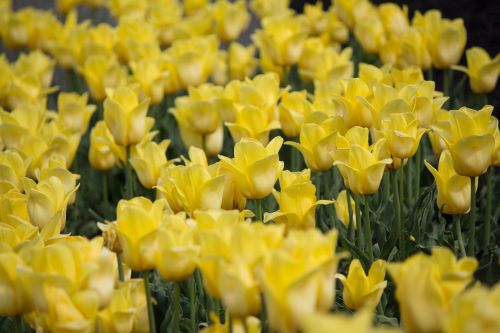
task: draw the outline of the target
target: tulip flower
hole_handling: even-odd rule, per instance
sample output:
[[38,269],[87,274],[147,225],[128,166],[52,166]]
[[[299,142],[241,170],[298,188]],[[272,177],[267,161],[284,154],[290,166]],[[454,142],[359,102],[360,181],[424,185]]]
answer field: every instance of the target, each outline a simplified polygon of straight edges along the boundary
[[350,79],[353,75],[353,64],[351,60],[352,50],[351,48],[346,48],[339,52],[332,47],[325,47],[322,41],[317,38],[308,38],[304,44],[304,49],[298,64],[299,68],[299,73],[302,79],[306,81],[311,81],[316,80],[323,81],[332,81],[336,82],[345,79]]
[[185,215],[174,215],[168,217],[165,222],[158,231],[159,247],[156,259],[156,267],[161,277],[168,281],[181,281],[186,279],[193,274],[197,264],[200,248],[195,241],[195,235],[196,229],[188,225]]
[[358,78],[348,80],[342,82],[344,89],[343,97],[342,95],[334,98],[340,102],[338,113],[344,117],[346,127],[349,128],[356,126],[370,127],[373,123],[373,117],[370,111],[361,101],[360,97],[366,97],[371,93],[365,82]]
[[460,66],[456,66],[453,68],[464,72],[468,75],[471,89],[474,92],[478,94],[486,94],[491,92],[495,89],[499,74],[500,74],[500,54],[497,54],[492,60],[487,51],[479,47],[474,47],[466,50],[467,67]]
[[370,54],[374,54],[378,53],[381,47],[385,44],[386,40],[384,28],[382,21],[379,16],[375,14],[376,15],[369,15],[365,16],[355,25],[354,34],[357,40],[360,44],[362,48],[365,52]]
[[457,174],[453,166],[453,162],[451,154],[448,150],[441,153],[439,160],[438,171],[426,161],[424,161],[425,165],[435,178],[438,193],[436,201],[438,208],[442,210],[444,214],[463,215],[468,213],[470,209],[470,197],[471,195],[470,178]]
[[432,128],[445,142],[452,156],[454,168],[460,176],[476,177],[486,172],[491,162],[494,151],[495,143],[494,135],[498,127],[498,120],[491,116],[493,110],[493,106],[485,106],[479,111],[463,107],[458,110],[449,111],[449,120],[435,124]]
[[378,12],[384,26],[385,31],[391,36],[400,36],[406,32],[409,28],[408,7],[406,6],[399,7],[396,3],[383,3],[378,6]]
[[326,314],[320,313],[315,313],[307,317],[304,321],[303,325],[305,333],[339,333],[343,332],[362,333],[398,333],[402,331],[399,328],[373,325],[373,314],[367,310],[363,310],[351,315],[347,315],[340,313],[330,313]]
[[290,0],[278,0],[270,2],[265,0],[253,0],[250,2],[250,6],[253,12],[261,19],[271,16],[277,16],[291,13],[290,12],[289,5]]
[[242,194],[248,199],[262,199],[271,193],[275,183],[279,176],[284,166],[283,162],[280,162],[278,153],[283,143],[282,137],[276,137],[265,146],[257,140],[244,138],[235,145],[234,152],[234,158],[231,159],[227,157],[219,155],[221,162],[221,167],[228,169],[234,176],[238,187]]
[[354,127],[346,132],[345,137],[337,133],[336,144],[336,148],[330,153],[333,160],[333,165],[337,165],[346,185],[355,195],[369,195],[375,193],[380,185],[384,170],[386,166],[392,163],[392,158],[386,158],[386,139],[380,139],[371,146],[368,146],[368,129],[358,127]]
[[88,98],[88,94],[79,95],[75,93],[69,93],[61,92],[58,96],[57,104],[58,106],[59,119],[61,119],[67,129],[73,132],[76,132],[82,135],[87,131],[89,121],[96,109],[96,105],[87,105]]
[[250,45],[246,47],[236,42],[232,42],[229,47],[228,54],[228,65],[229,79],[234,80],[243,80],[247,77],[252,77],[256,70],[257,62],[254,56],[255,54],[255,45]]
[[152,269],[155,264],[155,258],[158,244],[157,240],[158,230],[163,216],[164,200],[157,200],[153,202],[143,197],[138,197],[130,200],[119,200],[117,208],[117,231],[121,246],[123,250],[123,260],[133,271],[144,271]]
[[367,277],[364,271],[359,260],[357,259],[353,259],[350,265],[347,277],[341,274],[337,274],[337,278],[341,281],[344,287],[343,294],[343,301],[346,306],[353,310],[357,310],[365,307],[373,309],[377,306],[384,290],[387,285],[387,281],[384,280],[385,276],[386,263],[382,260],[378,260],[372,263]]
[[[347,205],[347,194],[346,190],[342,190],[338,195],[336,200],[334,202],[335,209],[337,218],[348,228],[349,222],[350,222],[349,215],[349,209]],[[354,213],[355,211],[355,200],[350,196],[351,214],[351,218],[354,224],[354,228],[356,228],[356,217]]]
[[216,176],[211,175],[207,167],[198,164],[186,165],[188,166],[177,165],[173,165],[165,167],[161,170],[157,188],[159,192],[160,197],[164,197],[167,201],[169,206],[174,213],[185,211],[191,214],[196,210],[216,209],[221,207],[224,189],[226,180],[224,175]]
[[164,140],[159,143],[152,141],[144,142],[132,147],[131,151],[130,164],[134,169],[142,185],[146,188],[151,189],[157,185],[157,181],[160,175],[161,169],[164,167],[174,162],[172,161],[167,161],[166,152],[171,140]]
[[144,54],[144,52],[151,48],[155,58],[159,57],[160,50],[157,41],[157,32],[151,24],[144,20],[130,19],[132,20],[119,20],[116,29],[116,37],[115,52],[121,62],[126,63],[147,58],[145,57],[135,55],[134,53]]
[[[0,189],[14,188],[15,187],[20,188],[21,183],[21,179],[25,176],[31,159],[29,158],[24,159],[18,152],[10,150],[7,150],[0,152]],[[0,193],[2,193],[1,189]]]
[[95,101],[103,101],[106,97],[106,88],[115,88],[125,84],[127,79],[125,69],[119,64],[115,58],[102,55],[90,55],[85,61],[81,69],[79,67],[79,71],[83,76],[88,86],[90,94]]
[[109,170],[115,165],[121,166],[126,159],[125,155],[126,153],[124,147],[121,147],[116,144],[110,131],[107,127],[104,121],[97,122],[91,132],[90,136],[89,161],[92,167],[98,170]]
[[146,116],[150,100],[148,99],[139,102],[136,87],[120,87],[115,90],[110,91],[103,105],[104,109],[104,120],[112,135],[115,141],[118,145],[127,146],[139,143],[153,125],[155,119]]
[[13,68],[15,72],[20,74],[29,72],[35,74],[43,87],[49,87],[52,81],[53,74],[55,63],[56,62],[43,53],[37,50],[32,52],[28,54],[21,54],[14,64]]
[[238,39],[239,35],[246,29],[250,21],[250,16],[247,11],[245,2],[241,0],[233,3],[226,0],[219,0],[215,4],[214,11],[215,30],[220,39],[225,42]]
[[324,205],[331,204],[333,201],[325,200],[316,200],[316,187],[310,182],[310,169],[298,173],[308,175],[303,179],[295,180],[292,184],[287,184],[287,178],[293,177],[290,171],[283,171],[279,179],[281,192],[273,191],[273,194],[279,206],[279,211],[264,214],[264,223],[273,220],[279,224],[285,224],[288,230],[293,229],[305,229],[314,227],[316,223],[315,213],[317,205]]
[[302,91],[300,92],[293,92],[291,93],[285,92],[281,98],[281,102],[278,109],[281,124],[283,132],[286,136],[291,137],[299,136],[301,127],[304,122],[305,117],[312,112],[312,104],[307,100],[306,91]]
[[249,316],[245,318],[234,318],[232,321],[232,326],[230,329],[228,323],[222,324],[221,325],[220,320],[212,311],[211,316],[211,320],[213,324],[201,330],[200,333],[227,333],[231,331],[236,332],[258,333],[261,332],[261,323],[258,318],[253,316]]
[[168,72],[162,70],[160,61],[156,60],[147,60],[145,59],[130,63],[130,66],[132,70],[132,82],[139,83],[140,101],[149,98],[152,105],[158,105],[163,99],[165,89],[167,82]]
[[389,263],[387,268],[396,285],[396,298],[399,302],[402,324],[407,332],[411,333],[440,332],[442,327],[445,316],[454,300],[472,280],[474,271],[479,267],[476,258],[466,257],[457,261],[452,252],[448,248],[433,247],[431,256],[421,253],[411,256],[402,263]]
[[340,18],[347,26],[350,29],[354,28],[357,22],[356,15],[364,16],[365,14],[368,1],[364,0],[335,0],[333,3],[338,14]]
[[490,288],[478,284],[459,295],[453,303],[449,312],[448,312],[444,321],[444,332],[464,333],[472,329],[477,329],[482,332],[494,332],[500,330],[500,319],[495,315],[500,309],[500,288],[498,284]]
[[286,144],[298,149],[302,154],[306,164],[309,169],[314,172],[329,170],[332,166],[333,161],[329,153],[335,146],[336,133],[344,134],[346,129],[344,123],[343,118],[339,116],[333,116],[335,117],[325,118],[317,123],[307,123],[302,125],[300,133],[300,144],[292,141],[287,141]]
[[21,267],[25,268],[25,265],[23,261],[16,253],[8,251],[3,251],[0,254],[0,287],[2,296],[0,302],[0,315],[5,316],[12,316],[26,314],[32,309],[32,304],[30,304],[29,298],[22,284],[18,271]]

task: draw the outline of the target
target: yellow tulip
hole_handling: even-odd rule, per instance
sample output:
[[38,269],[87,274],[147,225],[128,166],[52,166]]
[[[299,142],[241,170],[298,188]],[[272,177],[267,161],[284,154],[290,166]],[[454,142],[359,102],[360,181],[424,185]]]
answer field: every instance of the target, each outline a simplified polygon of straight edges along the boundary
[[58,96],[57,103],[59,118],[63,122],[65,127],[69,130],[83,135],[87,130],[90,119],[97,108],[95,105],[87,105],[88,97],[87,93],[81,95],[74,93],[69,93],[61,92]]
[[174,213],[185,211],[191,214],[196,210],[216,209],[221,207],[225,183],[225,176],[215,176],[211,175],[207,167],[198,164],[184,165],[173,165],[165,167],[161,170],[157,188],[161,197],[164,197],[167,201],[169,206]]
[[21,180],[26,174],[28,166],[31,161],[31,158],[23,158],[18,152],[10,150],[7,150],[0,152],[0,193],[2,193],[1,189],[5,189],[15,187],[20,189]]
[[[445,141],[434,131],[429,131],[428,136],[433,152],[437,159],[439,159],[439,157],[443,151],[448,149]],[[434,124],[438,124],[443,122],[448,121],[450,113],[447,110],[441,109],[436,112],[435,118],[434,120]]]
[[251,77],[255,72],[257,64],[257,61],[254,56],[255,54],[255,45],[250,45],[246,47],[236,42],[232,42],[229,47],[228,54],[228,63],[229,79],[234,80],[243,80],[247,77]]
[[226,123],[226,125],[229,130],[234,141],[238,142],[246,138],[249,139],[255,139],[259,141],[263,144],[268,144],[270,132],[281,127],[279,121],[273,119],[269,119],[267,111],[250,105],[246,105],[241,108],[236,110],[235,121]]
[[131,279],[121,284],[113,293],[113,297],[109,306],[99,312],[97,316],[97,326],[100,331],[107,333],[118,333],[147,332],[148,327],[146,298],[144,288],[144,283],[142,279]]
[[89,27],[85,31],[85,41],[83,47],[81,51],[83,60],[88,58],[92,55],[114,56],[114,50],[116,43],[117,38],[116,33],[116,29],[107,23],[101,23],[97,25]]
[[234,159],[219,155],[221,162],[221,167],[228,169],[234,175],[238,188],[246,199],[260,199],[265,197],[271,193],[275,183],[279,176],[284,166],[283,162],[279,161],[279,157],[278,153],[283,143],[282,137],[276,137],[265,146],[257,140],[244,138],[235,144],[234,153]]
[[280,66],[290,66],[297,63],[301,55],[304,43],[308,35],[309,31],[306,17],[296,16],[277,16],[264,18],[262,22],[263,30],[257,30],[252,36],[252,38],[262,54],[266,54],[273,64]]
[[112,135],[103,120],[97,122],[91,132],[90,136],[89,161],[92,167],[98,170],[109,170],[115,165],[121,166],[122,162],[126,160],[124,147],[120,147],[116,144]]
[[414,27],[411,27],[402,34],[401,36],[395,37],[383,46],[381,50],[381,57],[384,63],[388,63],[393,64],[399,68],[408,68],[414,66],[426,70],[430,68],[432,64],[431,56],[426,44],[427,38],[422,30],[420,30]]
[[158,43],[157,42],[157,32],[151,24],[145,20],[131,19],[123,19],[118,21],[116,28],[116,40],[115,51],[120,61],[126,63],[139,60],[140,58],[135,56],[133,52],[142,52],[146,49],[152,47],[155,56],[159,56],[160,52]]
[[301,126],[304,122],[305,117],[313,111],[311,103],[307,99],[307,95],[306,91],[299,91],[290,93],[286,92],[282,96],[278,111],[280,120],[284,134],[289,137],[297,137],[300,133]]
[[54,91],[54,88],[49,88],[42,86],[40,79],[35,73],[29,72],[13,76],[6,92],[4,92],[6,96],[6,100],[5,104],[11,109],[13,109],[27,105],[42,108],[46,103],[46,96],[50,93]]
[[246,8],[245,1],[240,0],[233,3],[226,0],[218,0],[214,6],[214,12],[215,30],[220,40],[226,42],[236,40],[247,27],[250,21],[250,16]]
[[364,308],[374,309],[380,301],[383,292],[388,283],[385,279],[386,263],[382,260],[378,260],[372,263],[369,270],[368,275],[366,275],[360,262],[358,259],[353,259],[350,264],[347,277],[341,274],[337,274],[337,278],[341,281],[344,287],[343,294],[343,301],[346,306],[353,310]]
[[445,142],[452,156],[454,168],[461,176],[475,177],[479,176],[485,172],[491,163],[494,152],[495,144],[495,132],[498,128],[498,121],[495,117],[491,116],[493,110],[492,106],[487,105],[478,111],[464,107],[450,112],[448,121],[440,122],[431,127]]
[[260,280],[264,296],[270,329],[279,332],[297,332],[304,318],[316,311],[327,311],[331,306],[335,291],[335,280],[334,276],[339,258],[335,253],[337,234],[336,229],[324,235],[316,229],[309,229],[305,231],[291,231],[283,242],[282,246],[270,253],[264,258],[263,265],[260,271]]
[[495,132],[495,145],[494,152],[491,165],[494,166],[500,166],[500,131],[498,128]]
[[186,279],[192,275],[197,266],[198,258],[200,251],[200,246],[196,244],[195,239],[196,229],[188,223],[185,215],[180,214],[170,216],[166,219],[165,223],[161,226],[158,233],[159,247],[156,259],[156,267],[161,277],[168,281],[181,281]]
[[402,325],[408,333],[442,332],[441,330],[445,315],[456,298],[472,280],[474,272],[478,266],[476,258],[466,257],[457,261],[452,252],[448,248],[433,247],[431,256],[421,253],[411,256],[402,263],[389,263],[387,268],[396,285],[396,298],[399,303]]
[[[286,170],[281,173],[279,181],[281,192],[273,191],[273,195],[279,206],[279,211],[264,214],[264,223],[273,220],[279,224],[285,224],[288,230],[293,229],[301,229],[314,228],[316,221],[315,213],[317,205],[324,205],[331,204],[333,201],[325,200],[316,200],[316,187],[310,182],[310,170],[307,169],[301,172],[294,173]],[[295,179],[290,183],[290,178],[299,177]],[[294,174],[300,174],[296,177]]]
[[[276,106],[282,91],[279,86],[280,82],[279,76],[275,73],[267,73],[265,74],[258,75],[251,79],[247,79],[243,82],[239,83],[233,83],[230,90],[232,89],[237,90],[232,92],[235,96],[228,98],[238,105],[238,103],[244,106],[253,106],[266,112],[268,121],[273,121],[276,117]],[[229,91],[225,92],[226,97],[231,94]]]
[[345,185],[356,195],[369,195],[374,193],[378,190],[386,165],[392,164],[392,159],[386,157],[386,139],[377,140],[372,146],[368,146],[368,128],[353,127],[343,136],[337,133],[336,144],[336,148],[330,153],[333,159],[333,165],[337,166],[344,180]]
[[369,311],[363,310],[365,311],[360,311],[352,315],[353,316],[340,313],[329,314],[317,313],[311,315],[306,318],[303,323],[304,329],[304,333],[339,333],[343,332],[358,333],[397,333],[402,331],[398,328],[393,327],[375,326],[372,324],[373,320],[373,316]]
[[250,5],[253,12],[261,19],[271,16],[277,16],[285,14],[289,14],[291,11],[289,8],[289,4],[290,0],[277,0],[273,1],[261,0],[251,0]]
[[416,27],[425,31],[433,65],[439,69],[448,69],[459,62],[463,52],[466,43],[467,35],[462,18],[451,20],[442,18],[441,13],[437,10],[430,10],[423,15],[417,11],[414,16],[412,24]]
[[137,93],[137,87],[131,86],[123,86],[109,92],[108,96],[103,104],[104,112],[104,120],[112,135],[115,141],[118,145],[125,146],[133,145],[139,143],[148,131],[150,130],[154,123],[154,118],[147,117],[147,112],[150,100],[146,99],[140,102]]
[[59,155],[55,155],[48,160],[47,164],[42,167],[37,175],[38,182],[39,181],[47,180],[51,177],[57,177],[63,184],[65,190],[65,194],[69,196],[68,199],[68,204],[74,204],[76,196],[75,190],[77,187],[76,181],[80,179],[80,175],[74,174],[69,171],[66,167],[66,162],[63,156]]
[[228,333],[231,331],[235,333],[261,333],[261,322],[257,317],[249,316],[245,318],[234,318],[232,322],[232,328],[230,329],[227,323],[221,325],[219,317],[215,313],[211,312],[210,317],[213,324],[208,327],[202,329],[199,333]]
[[[348,228],[349,222],[350,221],[349,216],[349,212],[347,204],[347,194],[346,190],[342,190],[338,195],[336,200],[334,202],[335,209],[337,218]],[[350,196],[351,213],[351,217],[354,224],[354,228],[356,228],[356,223],[355,204],[355,200]]]
[[329,153],[335,146],[336,133],[344,134],[346,130],[344,123],[343,118],[339,116],[333,116],[335,117],[325,118],[317,123],[307,123],[302,125],[300,133],[300,144],[292,141],[287,141],[286,144],[298,149],[302,154],[306,164],[309,169],[314,172],[329,170],[332,166],[333,161]]
[[334,99],[340,103],[339,108],[336,112],[344,117],[346,127],[349,128],[356,126],[371,127],[373,124],[373,116],[369,109],[360,101],[360,97],[366,97],[370,94],[370,90],[365,82],[358,78],[342,81],[344,89],[343,96],[334,96]]
[[153,202],[143,197],[138,197],[130,200],[119,200],[117,208],[117,231],[121,246],[123,250],[123,260],[132,270],[139,271],[151,270],[154,267],[157,248],[157,240],[158,230],[163,216],[164,200],[157,200]]
[[140,99],[150,98],[152,105],[158,105],[163,99],[164,93],[167,82],[168,73],[160,67],[161,63],[157,60],[138,60],[140,61],[129,63],[132,70],[132,81],[138,83],[140,87]]
[[363,17],[360,21],[356,23],[354,30],[354,34],[357,40],[360,44],[362,48],[365,52],[370,54],[374,54],[378,53],[381,47],[385,44],[386,40],[384,28],[382,21],[379,16],[375,12],[375,15],[370,15]]
[[447,333],[460,333],[471,332],[475,330],[487,333],[493,333],[500,330],[500,318],[496,315],[500,310],[500,286],[497,284],[490,289],[478,284],[458,296],[451,306],[450,310],[446,316],[443,327],[443,331]]
[[416,153],[422,137],[426,130],[422,128],[419,128],[419,121],[413,113],[391,113],[381,121],[380,128],[375,130],[378,137],[382,137],[386,139],[387,147],[393,157],[401,159],[407,159],[411,157]]
[[90,55],[85,61],[83,65],[79,70],[79,71],[83,76],[89,88],[89,92],[93,99],[99,102],[104,100],[106,97],[106,88],[115,88],[125,84],[127,79],[127,74],[124,68],[120,66],[120,65],[115,58],[109,56],[99,55]]
[[312,4],[306,3],[303,10],[304,14],[308,21],[311,31],[314,35],[320,35],[325,32],[328,28],[328,12],[323,11],[323,4],[320,2],[316,2],[316,4]]
[[157,185],[157,181],[160,175],[160,172],[163,167],[172,163],[174,161],[167,161],[166,152],[170,143],[170,140],[164,140],[159,143],[152,141],[144,142],[132,147],[131,152],[130,163],[134,169],[142,185],[146,188],[151,189]]
[[487,51],[479,47],[472,47],[466,51],[467,67],[457,66],[453,68],[464,72],[468,75],[471,89],[474,92],[480,94],[484,94],[492,92],[495,88],[500,72],[500,54],[497,54],[492,60]]
[[423,73],[421,68],[417,67],[409,67],[404,69],[400,70],[396,68],[391,68],[391,75],[394,82],[394,86],[398,89],[400,89],[408,84],[418,84],[424,81]]
[[349,27],[347,28],[353,29],[357,23],[356,19],[356,15],[360,15],[360,14],[364,15],[364,11],[368,1],[364,0],[334,0],[333,3],[340,19]]
[[19,75],[27,73],[31,73],[35,75],[40,81],[41,85],[44,87],[49,87],[52,81],[53,74],[55,63],[56,62],[43,53],[37,50],[27,54],[21,54],[14,64],[12,69]]
[[160,44],[165,45],[170,45],[173,41],[173,32],[175,27],[179,25],[182,17],[182,6],[179,2],[175,1],[169,1],[165,2],[157,2],[149,4],[150,11],[148,19],[158,32],[158,37]]
[[32,309],[32,304],[30,304],[29,298],[23,286],[17,269],[26,268],[24,262],[16,253],[2,250],[0,254],[0,297],[0,314],[3,316],[12,316],[26,314]]
[[451,154],[447,149],[441,153],[439,160],[438,171],[426,161],[424,161],[425,165],[435,178],[438,195],[436,200],[438,208],[446,214],[461,215],[467,214],[470,209],[470,198],[471,194],[470,185],[470,178],[468,177],[458,175],[453,166],[453,162]]
[[408,11],[408,7],[406,6],[399,7],[397,4],[391,3],[383,3],[378,6],[378,12],[384,26],[385,31],[391,36],[400,36],[408,30],[409,26]]

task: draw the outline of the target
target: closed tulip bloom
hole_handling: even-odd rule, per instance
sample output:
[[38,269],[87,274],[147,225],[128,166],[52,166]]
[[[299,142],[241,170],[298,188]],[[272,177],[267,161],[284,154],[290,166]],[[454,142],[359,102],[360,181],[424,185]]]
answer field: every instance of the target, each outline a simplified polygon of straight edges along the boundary
[[361,97],[366,97],[371,93],[369,88],[365,82],[358,78],[342,81],[344,90],[342,96],[335,96],[335,99],[340,102],[339,108],[336,112],[344,117],[346,127],[349,128],[356,126],[371,127],[373,124],[373,116],[369,109],[361,102]]
[[31,310],[32,306],[29,301],[28,295],[26,295],[26,291],[23,287],[18,271],[18,268],[25,266],[24,262],[16,253],[2,250],[0,254],[0,314],[3,316],[12,316],[26,314]]
[[215,176],[211,175],[207,167],[198,164],[184,165],[173,165],[165,167],[161,170],[157,188],[159,190],[159,194],[167,200],[169,206],[174,213],[185,211],[191,214],[196,210],[217,209],[221,207],[225,184],[225,176]]
[[470,185],[470,177],[460,176],[455,170],[453,166],[453,160],[450,151],[446,150],[440,154],[438,169],[437,170],[425,160],[424,162],[428,170],[431,172],[435,179],[438,193],[436,201],[439,209],[446,214],[459,215],[463,215],[468,213],[470,209],[470,198],[471,194]]
[[450,310],[447,315],[444,324],[444,331],[450,333],[462,333],[471,332],[476,330],[487,333],[493,333],[500,330],[500,318],[496,315],[500,310],[500,288],[498,284],[490,288],[478,284],[459,295],[453,303]]
[[277,16],[290,13],[289,4],[290,0],[278,0],[270,2],[265,0],[251,0],[250,5],[253,12],[261,19],[270,16]]
[[[293,177],[290,171],[283,171],[280,177],[280,185],[281,193],[273,189],[273,194],[279,206],[279,211],[264,214],[264,223],[273,220],[279,224],[285,224],[288,230],[293,229],[302,229],[313,228],[316,223],[315,212],[318,205],[332,204],[332,201],[326,200],[316,200],[316,187],[310,182],[310,170],[306,169],[305,173],[309,176],[305,179],[296,180],[292,183],[287,185],[287,178]],[[298,174],[303,174],[303,171]]]
[[266,54],[273,64],[280,66],[290,66],[297,63],[301,55],[304,42],[308,35],[309,31],[306,17],[294,16],[277,16],[265,18],[262,22],[263,29],[255,32],[252,38],[261,52]]
[[132,81],[138,83],[140,87],[140,99],[150,98],[152,105],[158,105],[163,99],[165,89],[167,82],[168,72],[163,70],[161,67],[161,62],[158,60],[147,60],[145,59],[130,63],[132,71]]
[[283,143],[282,137],[276,137],[265,146],[257,140],[244,138],[235,145],[234,152],[234,158],[231,159],[227,157],[218,155],[221,161],[221,167],[228,169],[234,175],[238,187],[243,195],[248,199],[260,199],[265,197],[271,193],[275,183],[279,176],[284,166],[283,162],[279,161],[279,157],[278,153]]
[[287,141],[286,144],[298,149],[302,154],[306,164],[309,169],[314,172],[329,170],[332,166],[333,161],[329,153],[335,146],[336,134],[339,133],[344,134],[346,130],[343,118],[339,116],[335,116],[333,117],[325,117],[322,121],[320,120],[316,123],[307,123],[302,125],[299,138],[300,138],[300,144],[292,141]]
[[[349,215],[349,209],[347,205],[347,194],[346,190],[342,190],[338,195],[336,200],[334,202],[335,210],[337,218],[348,228],[349,222],[350,222]],[[351,213],[351,217],[354,224],[354,228],[356,228],[356,223],[355,204],[355,200],[350,196]]]
[[152,269],[155,264],[155,259],[157,248],[157,241],[158,229],[162,220],[164,205],[164,201],[160,200],[153,202],[143,197],[139,197],[129,200],[120,200],[117,207],[117,231],[123,251],[123,260],[133,271],[143,271]]
[[249,105],[248,105],[236,110],[236,114],[235,121],[230,123],[226,123],[226,125],[229,130],[234,141],[238,142],[245,138],[255,139],[266,145],[269,141],[269,136],[271,131],[275,129],[279,129],[281,126],[278,120],[270,119],[266,110]]
[[380,49],[385,43],[386,39],[385,35],[384,26],[380,18],[376,15],[370,15],[365,17],[356,24],[354,31],[354,34],[365,52],[370,54],[374,54],[378,53]]
[[[4,151],[0,152],[0,184],[0,188],[4,188],[4,189],[16,187],[21,189],[21,180],[26,174],[31,158],[24,158],[17,151],[9,150]],[[0,189],[0,195],[2,192]]]
[[245,2],[241,0],[233,3],[226,0],[219,0],[215,3],[214,10],[215,31],[221,40],[226,42],[236,40],[247,27],[250,21],[250,16],[246,8]]
[[349,27],[347,28],[353,29],[357,23],[356,18],[356,12],[360,12],[361,10],[365,8],[366,4],[369,1],[363,0],[335,0],[334,5],[337,12],[342,21]]
[[305,117],[313,111],[311,102],[307,100],[307,95],[306,91],[297,91],[289,93],[284,91],[278,110],[283,133],[289,137],[294,137],[299,136],[301,127],[304,122]]
[[467,257],[457,260],[451,250],[446,248],[434,247],[431,256],[421,253],[411,256],[402,263],[389,263],[387,268],[396,285],[396,298],[399,302],[402,324],[407,332],[412,333],[441,332],[442,325],[450,306],[458,296],[472,280],[474,271],[478,268],[478,264],[475,258]]
[[430,10],[423,15],[417,11],[413,19],[412,25],[425,31],[429,50],[431,55],[433,65],[439,69],[448,69],[459,62],[465,46],[467,38],[467,34],[462,19],[457,19],[451,20],[442,18],[441,13],[437,10]]
[[414,27],[410,27],[402,36],[398,37],[398,41],[400,49],[395,59],[395,65],[399,68],[408,68],[414,66],[426,70],[432,66],[432,61],[431,56],[426,44],[427,38],[422,30],[420,30]]
[[353,64],[351,60],[352,49],[348,47],[339,52],[332,47],[328,46],[325,47],[322,41],[318,38],[308,38],[305,43],[303,52],[298,64],[299,68],[299,73],[302,79],[308,81],[318,80],[324,82],[337,82],[343,79],[350,79],[353,75]]
[[401,159],[407,159],[411,157],[416,153],[422,137],[426,130],[422,128],[419,128],[419,122],[414,113],[393,113],[381,121],[380,128],[375,130],[379,136],[385,138],[387,143],[387,146],[392,156]]
[[146,99],[140,102],[138,98],[136,87],[128,87],[124,86],[116,89],[110,92],[103,105],[104,111],[104,120],[112,135],[115,141],[118,145],[125,146],[133,145],[139,143],[152,126],[154,122],[154,118],[146,116],[150,100]]
[[16,73],[20,74],[28,72],[35,74],[39,78],[40,82],[43,87],[48,87],[51,85],[55,63],[55,61],[40,51],[36,50],[27,54],[21,54],[14,64],[13,63],[13,68]]
[[87,105],[88,97],[87,93],[81,95],[74,93],[69,93],[61,92],[58,96],[57,102],[58,106],[59,119],[61,119],[67,129],[71,131],[83,135],[87,130],[90,119],[97,108],[95,105]]
[[228,63],[229,79],[234,80],[243,80],[247,77],[251,77],[255,72],[257,64],[257,61],[255,57],[255,45],[250,45],[246,47],[236,42],[232,42],[229,47],[228,54]]
[[495,117],[491,116],[493,110],[492,106],[487,105],[478,111],[464,107],[457,110],[450,111],[449,120],[435,124],[432,128],[445,142],[451,154],[455,170],[462,176],[475,177],[479,176],[485,172],[491,163],[495,145],[495,133],[498,129],[498,121]]
[[127,79],[127,74],[124,68],[120,66],[117,60],[113,57],[101,55],[90,55],[85,61],[82,67],[78,70],[83,76],[89,88],[90,94],[95,101],[103,101],[106,97],[106,88],[115,88],[125,84]]
[[392,159],[386,156],[387,143],[385,139],[381,139],[377,141],[372,145],[368,146],[368,128],[353,127],[343,136],[337,133],[336,148],[330,153],[333,159],[333,165],[337,166],[342,176],[347,187],[357,195],[369,195],[375,193],[378,189],[386,166],[392,163]]
[[321,313],[315,313],[305,319],[303,324],[305,333],[339,333],[343,332],[360,333],[398,333],[402,332],[399,328],[382,326],[375,326],[373,323],[373,315],[368,309],[354,313],[353,315],[348,315],[340,313],[329,313],[325,314]]
[[66,162],[63,156],[59,155],[56,155],[49,159],[47,164],[40,170],[37,176],[38,182],[48,179],[53,176],[58,178],[63,184],[65,190],[65,194],[69,196],[68,201],[69,205],[74,203],[76,198],[75,190],[77,187],[77,180],[80,179],[80,175],[71,173],[66,167]]
[[126,158],[125,148],[117,145],[110,131],[103,120],[97,122],[91,132],[90,136],[89,161],[92,167],[102,171],[111,169],[115,165],[121,166]]
[[378,12],[384,26],[386,32],[391,36],[400,36],[408,30],[409,26],[408,11],[408,7],[406,6],[399,7],[397,4],[391,3],[383,3],[378,6]]
[[357,310],[365,307],[367,308],[374,309],[380,301],[383,292],[387,284],[385,277],[386,263],[382,260],[378,260],[372,263],[369,270],[368,275],[366,275],[360,262],[358,259],[353,259],[350,265],[347,277],[341,274],[337,274],[337,278],[341,281],[344,287],[343,294],[343,301],[346,306],[353,310]]
[[180,214],[169,216],[166,220],[164,224],[160,227],[158,236],[159,242],[159,247],[156,260],[156,267],[161,277],[168,281],[181,281],[190,277],[193,273],[197,266],[198,258],[200,250],[200,246],[196,244],[195,234],[197,229],[189,225],[185,215]]
[[130,163],[134,169],[142,185],[146,188],[151,189],[157,185],[157,181],[160,175],[160,172],[163,167],[174,162],[172,161],[167,161],[166,152],[170,143],[170,140],[164,140],[159,143],[152,141],[138,144],[131,149]]
[[466,50],[467,67],[458,66],[453,67],[464,72],[468,75],[471,89],[474,92],[478,94],[486,94],[491,92],[495,89],[500,72],[500,54],[498,54],[492,59],[487,52],[487,51],[479,47],[474,47]]

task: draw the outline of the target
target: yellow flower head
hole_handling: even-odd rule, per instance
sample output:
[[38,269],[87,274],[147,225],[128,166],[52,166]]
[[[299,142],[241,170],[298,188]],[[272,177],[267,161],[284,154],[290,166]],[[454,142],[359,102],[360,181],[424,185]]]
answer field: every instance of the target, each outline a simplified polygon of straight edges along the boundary
[[479,47],[474,47],[466,50],[467,68],[461,66],[453,67],[464,72],[469,76],[470,86],[473,92],[480,94],[488,93],[494,90],[500,73],[500,54],[496,55],[492,60],[487,51]]

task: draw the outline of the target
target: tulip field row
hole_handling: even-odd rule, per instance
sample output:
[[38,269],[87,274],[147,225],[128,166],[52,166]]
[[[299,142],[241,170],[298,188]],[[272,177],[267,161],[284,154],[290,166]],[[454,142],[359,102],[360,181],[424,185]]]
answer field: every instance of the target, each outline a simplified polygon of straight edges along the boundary
[[367,0],[334,0],[329,8],[307,3],[302,14],[289,9],[289,0],[55,0],[48,11],[28,6],[14,9],[12,0],[0,1],[0,332],[122,333],[131,332],[277,333],[396,332],[421,333],[500,333],[500,177],[495,169],[500,165],[500,130],[487,96],[496,88],[500,67],[500,55],[492,57],[479,46],[466,49],[467,33],[462,18],[450,19],[436,10],[412,13],[393,3],[373,4]]

